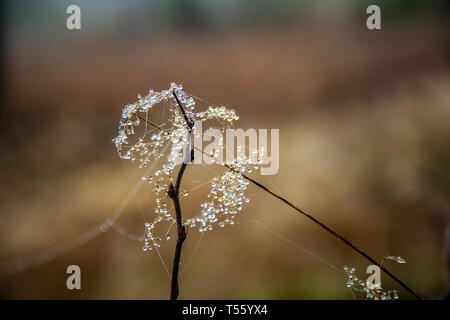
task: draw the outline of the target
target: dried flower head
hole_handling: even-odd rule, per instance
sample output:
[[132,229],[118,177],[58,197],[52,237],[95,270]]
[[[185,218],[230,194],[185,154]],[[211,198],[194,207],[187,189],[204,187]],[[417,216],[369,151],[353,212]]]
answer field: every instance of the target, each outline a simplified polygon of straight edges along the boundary
[[[206,110],[196,111],[196,98],[182,90],[182,86],[172,83],[169,89],[158,92],[152,90],[144,97],[139,96],[136,103],[127,105],[123,108],[117,137],[113,139],[120,157],[138,163],[141,169],[156,161],[164,159],[164,163],[154,171],[153,175],[141,179],[151,185],[151,194],[155,197],[154,220],[145,223],[145,235],[143,251],[152,250],[152,245],[156,247],[160,246],[161,237],[155,236],[155,226],[162,221],[176,222],[172,207],[168,207],[167,194],[170,184],[174,179],[174,169],[178,164],[176,160],[183,156],[183,152],[192,144],[191,135],[182,134],[186,129],[186,117],[177,107],[177,98],[183,106],[187,118],[194,123],[209,121],[215,121],[216,127],[223,132],[227,128],[234,128],[234,122],[239,119],[234,110],[223,107],[208,106]],[[198,226],[200,232],[211,230],[217,223],[221,228],[227,224],[234,224],[235,217],[242,209],[244,204],[250,201],[244,194],[249,182],[244,179],[243,174],[257,168],[261,161],[263,151],[253,150],[248,151],[249,155],[257,158],[256,163],[248,157],[242,156],[224,161],[220,159],[219,153],[223,153],[225,148],[222,140],[218,144],[221,149],[210,154],[198,149],[198,151],[210,157],[211,162],[229,167],[221,175],[214,177],[209,181],[211,189],[208,195],[208,200],[200,205],[200,211],[198,215],[184,220],[183,224],[192,227]],[[169,115],[167,121],[163,124],[156,124],[149,116],[150,109],[159,108],[164,108]],[[143,134],[139,135],[136,140],[137,128],[143,124],[145,126]],[[182,198],[188,196],[189,190],[181,193]],[[169,151],[165,152],[167,143],[170,147]],[[131,143],[133,136],[136,141]]]
[[[347,281],[346,286],[352,290],[363,293],[365,299],[374,300],[397,300],[399,297],[397,290],[386,290],[381,287],[381,285],[376,286],[372,286],[366,281],[360,280],[355,274],[356,270],[354,267],[350,267],[344,266],[343,269],[347,276]],[[392,260],[398,263],[402,264],[406,263],[406,260],[399,256],[385,256],[381,262],[380,266],[387,260]]]
[[365,299],[370,300],[396,300],[399,298],[398,291],[394,290],[386,290],[380,287],[371,288],[366,281],[361,280],[355,275],[355,271],[356,271],[354,267],[350,267],[344,266],[343,269],[347,276],[347,281],[346,286],[352,290],[362,293]]

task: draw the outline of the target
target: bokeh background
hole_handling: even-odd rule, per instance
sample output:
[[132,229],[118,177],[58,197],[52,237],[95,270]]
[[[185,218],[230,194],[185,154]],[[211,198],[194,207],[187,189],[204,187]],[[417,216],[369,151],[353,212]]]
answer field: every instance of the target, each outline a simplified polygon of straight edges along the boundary
[[[167,299],[170,281],[158,255],[141,252],[142,243],[129,238],[144,233],[143,218],[152,219],[153,205],[149,190],[143,187],[118,218],[116,229],[98,232],[103,221],[112,215],[142,174],[142,170],[120,160],[110,139],[115,137],[122,106],[137,101],[136,95],[167,88],[171,82],[181,83],[188,92],[219,105],[232,106],[240,116],[240,128],[280,128],[280,169],[277,175],[259,177],[260,180],[353,241],[380,261],[385,255],[400,255],[409,262],[403,266],[389,261],[387,267],[426,298],[441,298],[447,285],[444,235],[450,212],[450,86],[448,1],[307,1],[210,1],[206,0],[122,1],[115,0],[81,1],[50,0],[32,1],[2,1],[2,85],[1,124],[2,142],[0,183],[0,297],[23,299]],[[190,229],[183,253],[180,299],[352,299],[344,274],[331,267],[354,266],[363,279],[368,263],[314,224],[255,188],[250,186],[251,202],[238,220],[242,223],[202,235]],[[382,30],[370,31],[365,27],[367,5],[378,4],[382,11]],[[66,7],[71,4],[80,4],[82,30],[69,32],[66,27]],[[66,268],[73,263],[82,269],[82,291],[66,289]],[[204,194],[201,189],[182,204],[186,216],[197,213]],[[164,242],[160,252],[164,262],[171,268],[174,240]],[[383,275],[383,287],[400,290],[400,297],[408,300],[411,296]],[[198,167],[185,174],[186,184],[196,184]]]

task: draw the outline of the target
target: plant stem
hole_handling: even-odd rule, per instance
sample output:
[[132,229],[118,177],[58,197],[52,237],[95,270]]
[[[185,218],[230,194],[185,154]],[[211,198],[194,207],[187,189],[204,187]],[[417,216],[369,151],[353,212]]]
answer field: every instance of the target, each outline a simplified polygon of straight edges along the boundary
[[183,163],[179,171],[175,188],[172,183],[170,184],[168,194],[173,201],[176,214],[177,230],[177,239],[174,256],[171,285],[170,300],[175,300],[178,298],[179,290],[178,281],[179,267],[181,256],[182,247],[184,242],[186,238],[186,233],[185,228],[182,224],[182,218],[180,202],[179,197],[179,189],[181,182],[182,177],[186,167],[187,167],[187,163]]
[[[169,188],[168,195],[173,201],[176,214],[177,232],[177,240],[175,249],[173,266],[171,284],[170,300],[177,300],[179,293],[179,287],[178,282],[179,268],[181,257],[182,247],[187,235],[185,227],[182,222],[182,217],[179,194],[182,177],[189,162],[193,160],[194,154],[193,147],[190,150],[190,159],[185,159],[182,164],[178,173],[175,188],[171,182]],[[192,121],[188,118],[181,103],[176,94],[173,90],[173,94],[182,112],[185,119],[187,128],[189,133],[189,139],[193,126]]]
[[180,109],[184,117],[186,124],[188,128],[189,132],[191,132],[193,128],[193,121],[190,119],[188,117],[180,101],[175,92],[175,90],[173,90],[173,94]]

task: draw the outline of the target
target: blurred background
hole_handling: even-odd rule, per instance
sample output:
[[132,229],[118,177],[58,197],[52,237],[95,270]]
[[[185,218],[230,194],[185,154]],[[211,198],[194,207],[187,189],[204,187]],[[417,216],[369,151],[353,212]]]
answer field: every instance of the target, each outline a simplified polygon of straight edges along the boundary
[[[403,266],[389,261],[385,266],[425,298],[441,298],[447,285],[444,234],[450,215],[450,82],[449,1],[392,0],[388,1],[295,1],[119,0],[75,1],[48,0],[32,1],[2,1],[2,82],[1,127],[3,146],[0,176],[0,298],[13,299],[167,299],[170,283],[162,261],[171,269],[175,240],[164,241],[159,255],[142,251],[142,242],[132,240],[144,232],[143,217],[152,218],[153,200],[145,185],[117,218],[117,227],[99,233],[101,223],[110,217],[142,175],[142,170],[120,160],[111,141],[116,135],[122,107],[137,100],[137,95],[168,88],[171,82],[182,83],[186,91],[215,104],[233,107],[240,116],[239,128],[280,128],[280,169],[277,175],[256,177],[381,260],[386,255],[400,255],[408,261]],[[363,280],[368,263],[313,223],[251,186],[248,191],[252,200],[238,220],[242,223],[202,235],[190,229],[183,252],[180,299],[353,299],[344,274],[332,267],[354,266]],[[381,30],[366,29],[366,7],[372,3],[381,6]],[[82,271],[81,290],[66,289],[67,265],[78,264]],[[81,30],[66,29],[66,8],[73,3],[81,7]],[[197,214],[206,190],[200,190],[182,204],[186,216]],[[413,298],[382,274],[382,287],[399,290],[402,299]],[[196,183],[198,168],[194,168],[184,176],[187,185]]]

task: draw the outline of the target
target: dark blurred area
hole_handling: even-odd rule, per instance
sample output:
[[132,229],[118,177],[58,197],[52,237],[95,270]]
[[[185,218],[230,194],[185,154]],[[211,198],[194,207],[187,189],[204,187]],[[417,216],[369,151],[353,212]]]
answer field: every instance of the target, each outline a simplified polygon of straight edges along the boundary
[[[342,233],[381,261],[385,255],[400,255],[408,261],[404,266],[389,262],[388,268],[426,298],[441,298],[447,286],[444,234],[450,215],[450,81],[449,2],[409,0],[385,1],[280,1],[134,0],[62,1],[52,0],[32,1],[2,1],[2,79],[1,130],[3,141],[0,199],[0,262],[31,256],[62,243],[102,223],[129,192],[133,183],[143,174],[135,165],[121,162],[111,141],[116,135],[122,107],[137,100],[136,95],[168,88],[171,82],[181,83],[186,91],[215,104],[233,107],[240,116],[240,128],[280,128],[280,169],[277,175],[258,177],[294,203]],[[354,265],[363,279],[368,263],[319,228],[260,191],[250,187],[251,203],[245,208],[239,224],[202,235],[191,229],[183,252],[188,268],[180,276],[181,299],[353,299],[343,274],[302,250],[300,246],[339,268]],[[0,275],[0,297],[10,299],[167,299],[170,281],[157,254],[141,252],[142,245],[111,229],[44,263],[37,263],[23,272]],[[139,235],[144,231],[142,215],[152,216],[153,203],[145,187],[123,212],[117,222],[127,232]],[[66,289],[66,268],[73,263],[82,268],[82,291]],[[366,7],[372,3],[381,6],[381,30],[366,29]],[[81,7],[81,30],[66,29],[66,8],[73,3]],[[185,212],[196,213],[204,195],[200,192],[182,204]],[[168,240],[161,248],[161,257],[170,268],[175,243]],[[383,287],[399,289],[401,298],[408,299],[412,297],[383,275]],[[189,184],[199,178],[186,176]]]

